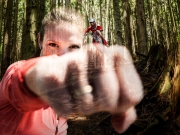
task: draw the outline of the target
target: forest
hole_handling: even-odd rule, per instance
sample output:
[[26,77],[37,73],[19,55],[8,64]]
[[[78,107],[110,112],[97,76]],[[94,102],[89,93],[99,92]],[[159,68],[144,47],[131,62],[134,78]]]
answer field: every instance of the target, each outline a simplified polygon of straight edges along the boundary
[[[37,40],[37,35],[40,29],[42,19],[47,12],[56,7],[62,6],[75,9],[83,15],[87,28],[89,25],[89,19],[94,18],[98,24],[103,27],[103,35],[110,46],[117,45],[122,45],[127,47],[131,54],[135,65],[139,73],[143,83],[144,89],[144,98],[137,106],[138,119],[136,121],[123,135],[180,135],[180,63],[180,0],[0,0],[0,67],[0,73],[2,78],[8,66],[16,61],[30,58],[35,55],[39,48]],[[69,119],[69,124],[68,135],[118,135],[111,126],[110,119],[111,115],[105,112],[101,112],[90,116],[74,117]],[[90,34],[84,38],[85,43],[90,43],[92,38]]]

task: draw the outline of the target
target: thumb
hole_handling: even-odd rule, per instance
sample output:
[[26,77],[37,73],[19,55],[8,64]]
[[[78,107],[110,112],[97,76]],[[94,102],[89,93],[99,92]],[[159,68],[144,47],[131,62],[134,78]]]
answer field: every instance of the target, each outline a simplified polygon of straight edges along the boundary
[[111,120],[112,125],[116,132],[121,133],[125,132],[129,127],[136,119],[137,118],[136,113],[136,111],[134,107],[130,107],[132,108],[129,108],[126,112],[118,114],[113,114]]

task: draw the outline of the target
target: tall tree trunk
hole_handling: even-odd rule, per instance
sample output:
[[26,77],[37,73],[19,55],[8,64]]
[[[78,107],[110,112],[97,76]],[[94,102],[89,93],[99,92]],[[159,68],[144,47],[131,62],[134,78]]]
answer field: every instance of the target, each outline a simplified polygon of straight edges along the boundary
[[[153,27],[152,14],[152,7],[151,9],[152,2],[153,1],[149,0],[147,0],[147,9],[149,21],[149,24],[150,28],[149,29],[150,33],[149,40],[149,46],[151,46],[153,44],[155,43],[152,43],[153,35],[152,29]],[[151,3],[149,2],[151,1]]]
[[[100,17],[100,24],[103,24],[103,19],[102,8],[103,10],[102,5],[102,0],[99,0],[100,9],[99,7],[100,11],[100,15],[99,13]],[[105,9],[107,9],[106,7]]]
[[[158,44],[158,42],[156,30],[156,24],[157,26],[156,22],[156,18],[154,13],[155,11],[155,7],[152,7],[151,12],[152,12],[151,23],[152,23],[151,26],[152,35],[151,39],[152,41],[152,45]],[[152,3],[151,2],[151,4],[152,4]]]
[[114,19],[115,31],[114,30],[115,34],[115,40],[116,44],[121,44],[122,45],[123,44],[122,31],[122,25],[120,15],[120,13],[119,0],[113,0],[113,6],[114,10],[113,15]]
[[[108,37],[107,41],[108,39],[108,44],[111,45],[113,44],[112,38],[113,39],[112,33],[114,29],[114,25],[113,21],[108,21],[108,27],[109,25],[108,30]],[[111,15],[113,14],[113,10],[111,4],[110,5],[110,11],[108,12],[110,12],[108,16],[108,20],[111,20]]]
[[51,10],[56,7],[56,0],[50,0],[50,10]]
[[157,24],[156,28],[157,26],[157,30],[158,44],[159,44],[163,45],[164,41],[163,32],[164,34],[163,23],[165,23],[161,20],[164,20],[163,16],[159,14],[159,11],[162,11],[162,6],[159,6],[163,4],[162,3],[157,1],[154,2],[158,3],[156,5],[156,9],[155,14],[157,23],[155,24]]
[[71,0],[65,0],[65,5],[66,7],[70,7],[71,5]]
[[124,28],[125,40],[125,45],[129,50],[132,55],[133,50],[132,52],[132,46],[131,31],[130,21],[131,9],[129,4],[129,0],[123,0],[123,8],[124,6],[123,11],[123,17],[124,21],[123,19]]
[[17,40],[17,30],[18,32],[17,27],[18,14],[18,10],[19,0],[16,0],[15,4],[14,13],[13,29],[12,32],[13,32],[12,47],[13,47],[11,55],[11,59],[13,62],[18,60],[17,51],[16,53],[17,47],[17,42],[16,44]]
[[180,17],[180,1],[178,0],[177,1],[178,9],[178,13]]
[[[32,57],[33,54],[35,54],[38,47],[37,37],[38,31],[37,29],[40,29],[40,25],[43,17],[45,8],[41,8],[40,9],[40,0],[26,0],[27,7],[26,8],[26,12],[24,20],[23,32],[22,37],[21,54],[21,59],[29,59],[27,58]],[[42,5],[41,6],[42,7],[46,7]],[[42,4],[43,3],[41,0],[41,4]],[[45,4],[45,1],[43,0],[44,2]]]
[[10,43],[12,35],[11,31],[12,15],[13,2],[12,0],[8,0],[7,3],[6,16],[4,24],[4,38],[3,42],[2,55],[1,72],[1,76],[3,76],[7,68],[11,63],[10,54],[12,48],[11,47],[11,43]]
[[171,46],[170,45],[170,30],[169,26],[170,28],[168,18],[167,7],[165,3],[164,5],[165,18],[166,26],[166,45],[168,50]]
[[109,17],[109,13],[110,1],[108,0],[106,0],[106,5],[105,3],[106,7],[105,10],[106,8],[105,13],[105,23],[104,21],[105,25],[104,34],[105,39],[108,39],[108,27],[109,25],[108,24],[109,20],[108,15]]
[[172,39],[173,40],[172,43],[175,44],[176,44],[176,43],[177,29],[175,20],[173,11],[171,3],[172,3],[171,0],[167,0],[168,2],[168,4],[170,15],[172,27],[173,28],[172,31],[173,36]]
[[[178,29],[180,29],[180,1],[179,0],[177,0],[177,8],[178,8],[178,12],[177,12],[178,13]],[[180,30],[179,30],[180,31]]]
[[137,22],[136,20],[137,26],[137,30],[136,34],[137,34],[138,47],[137,51],[138,49],[138,52],[144,55],[147,55],[147,42],[146,27],[145,13],[144,6],[144,1],[142,0],[136,0],[136,16]]
[[[3,12],[4,0],[0,0],[0,35],[1,37],[2,24],[3,20],[2,15],[3,17]],[[0,37],[0,43],[1,45],[1,41],[2,41]]]
[[135,61],[137,59],[136,50],[135,36],[135,29],[134,31],[135,27],[133,24],[135,23],[133,23],[135,19],[134,20],[133,15],[130,16],[130,20],[131,34],[132,48],[132,57]]
[[37,20],[37,30],[41,31],[40,30],[42,23],[42,21],[45,15],[46,7],[45,5],[46,1],[47,0],[40,0],[38,1],[39,3],[38,4],[39,8],[37,8],[38,12],[36,13],[38,13]]
[[95,18],[95,15],[98,13],[95,13],[95,9],[94,2],[93,0],[92,0],[91,4],[92,3],[90,11],[92,11],[89,13],[93,14],[90,16]]
[[60,0],[58,0],[58,7],[62,5],[61,4]]
[[[178,2],[175,2],[174,7],[175,13],[176,25],[177,29],[177,33],[180,33],[180,30],[178,29],[180,26],[180,13],[179,9],[178,5],[179,7]],[[179,2],[180,4],[180,1]]]
[[76,2],[75,9],[81,11],[82,14],[82,4],[83,4],[82,0],[77,0]]

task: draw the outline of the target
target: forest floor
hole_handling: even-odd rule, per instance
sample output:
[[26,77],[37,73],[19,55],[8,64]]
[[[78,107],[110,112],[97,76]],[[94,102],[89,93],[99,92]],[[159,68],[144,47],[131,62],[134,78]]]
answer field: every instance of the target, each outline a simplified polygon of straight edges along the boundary
[[[170,104],[167,97],[170,96],[168,92],[163,95],[160,96],[157,92],[153,92],[152,89],[151,89],[156,82],[160,75],[160,73],[155,70],[153,72],[147,73],[145,74],[143,70],[143,62],[136,64],[136,67],[142,79],[142,80],[144,87],[144,97],[142,101],[136,106],[138,118],[137,119],[128,129],[127,131],[121,134],[122,135],[180,135],[180,121],[173,119],[172,115],[170,112],[170,107],[169,109]],[[121,135],[114,131],[114,130],[111,126],[111,116],[109,113],[105,112],[101,112],[85,117],[86,116],[78,117],[74,117],[68,121],[69,128],[68,129],[68,135]]]

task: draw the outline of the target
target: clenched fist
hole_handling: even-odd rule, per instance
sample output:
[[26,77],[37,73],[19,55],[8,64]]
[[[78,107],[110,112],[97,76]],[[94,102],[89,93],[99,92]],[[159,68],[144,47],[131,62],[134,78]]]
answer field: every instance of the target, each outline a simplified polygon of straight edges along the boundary
[[117,132],[121,133],[125,131],[136,119],[136,112],[135,107],[141,100],[143,96],[142,84],[139,76],[134,66],[130,55],[127,49],[122,46],[102,47],[86,46],[79,51],[59,56],[54,55],[50,56],[41,57],[36,65],[29,69],[26,75],[26,82],[29,88],[35,93],[39,96],[51,106],[56,112],[59,116],[66,117],[73,114],[89,115],[96,112],[105,111],[112,113],[112,125]]

